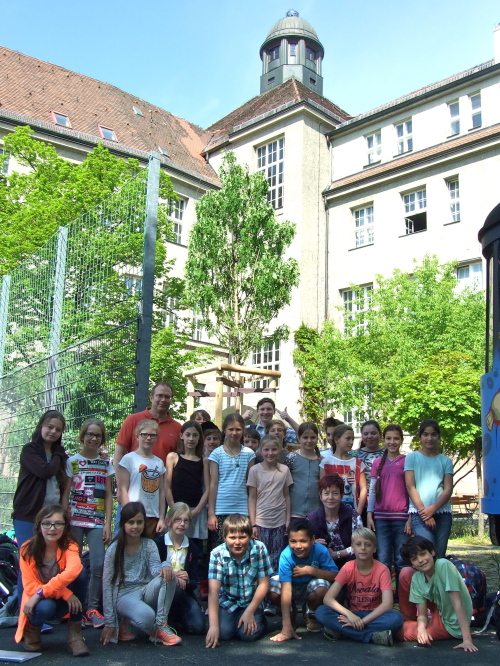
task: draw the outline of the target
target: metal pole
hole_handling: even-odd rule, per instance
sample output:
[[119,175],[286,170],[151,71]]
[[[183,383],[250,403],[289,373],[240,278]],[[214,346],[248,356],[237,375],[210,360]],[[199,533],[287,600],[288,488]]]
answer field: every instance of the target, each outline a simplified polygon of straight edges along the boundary
[[153,299],[154,291],[156,241],[159,191],[160,171],[160,153],[151,152],[149,158],[146,203],[146,216],[144,234],[142,279],[141,310],[139,321],[137,346],[136,367],[135,412],[142,411],[148,406],[150,361],[152,333]]
[[2,285],[0,299],[0,377],[2,377],[4,373],[4,357],[6,336],[7,320],[9,300],[11,279],[11,275],[4,275],[2,281]]
[[60,349],[61,327],[63,307],[67,249],[68,231],[68,227],[59,227],[58,232],[56,263],[54,282],[54,287],[49,347],[49,355],[47,363],[45,401],[45,409],[56,408],[57,394],[56,388],[57,386],[58,354]]

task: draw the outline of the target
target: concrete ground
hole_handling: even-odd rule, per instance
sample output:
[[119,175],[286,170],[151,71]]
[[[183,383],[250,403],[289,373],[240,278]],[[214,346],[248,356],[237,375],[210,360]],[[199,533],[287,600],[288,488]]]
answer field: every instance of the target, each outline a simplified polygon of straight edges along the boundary
[[[294,640],[279,644],[270,641],[268,637],[279,630],[280,622],[278,618],[270,618],[268,634],[258,642],[249,644],[238,641],[231,641],[214,650],[205,648],[203,636],[183,636],[183,645],[174,647],[155,646],[145,639],[128,643],[110,644],[104,648],[99,642],[100,630],[86,629],[84,635],[92,655],[83,662],[87,666],[154,666],[168,663],[180,666],[240,666],[257,664],[261,666],[291,666],[325,664],[340,664],[347,666],[379,666],[459,666],[463,664],[469,666],[497,665],[500,661],[500,642],[492,630],[474,640],[479,649],[478,653],[468,653],[452,649],[459,641],[438,641],[430,648],[422,648],[410,643],[398,644],[391,648],[369,644],[361,644],[346,640],[331,642],[319,634],[308,633],[304,627],[299,627],[299,634],[303,637],[301,641]],[[66,625],[55,626],[53,633],[43,636],[44,651],[42,657],[35,659],[29,663],[54,666],[65,664],[72,660],[66,648]],[[23,650],[22,645],[18,646],[13,641],[14,629],[0,629],[0,649],[11,650]]]

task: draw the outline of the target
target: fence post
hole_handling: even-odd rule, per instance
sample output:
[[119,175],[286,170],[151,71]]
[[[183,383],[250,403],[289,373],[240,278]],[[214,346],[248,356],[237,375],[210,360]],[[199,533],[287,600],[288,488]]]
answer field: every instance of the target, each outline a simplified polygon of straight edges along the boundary
[[45,400],[45,409],[55,408],[57,400],[57,386],[58,354],[60,350],[61,327],[64,297],[64,291],[66,266],[68,231],[68,227],[59,227],[58,232],[56,262],[54,280],[54,286],[52,310],[50,335],[49,340],[49,356],[47,362]]
[[160,154],[152,151],[149,156],[146,204],[146,215],[144,235],[141,304],[138,333],[135,398],[135,412],[143,411],[148,405],[150,361],[152,333],[153,299],[154,291],[155,261],[160,173]]
[[0,377],[2,377],[4,373],[4,359],[7,322],[11,279],[11,275],[5,275],[2,279],[2,285],[0,299]]

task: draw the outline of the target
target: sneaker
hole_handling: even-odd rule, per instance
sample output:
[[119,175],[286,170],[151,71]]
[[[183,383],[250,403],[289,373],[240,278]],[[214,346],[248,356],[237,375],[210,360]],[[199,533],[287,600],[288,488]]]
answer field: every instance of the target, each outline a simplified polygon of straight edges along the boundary
[[276,616],[278,611],[277,607],[273,603],[268,600],[264,600],[264,615],[272,617]]
[[101,628],[105,625],[105,619],[103,615],[98,611],[94,609],[89,609],[83,616],[83,621],[86,626],[91,626],[96,629]]
[[393,640],[392,631],[388,630],[383,631],[374,632],[372,637],[372,641],[374,644],[387,646],[388,647],[393,647]]
[[310,632],[320,632],[324,627],[316,620],[315,615],[308,611],[305,615],[306,629]]
[[324,627],[323,630],[323,634],[325,638],[332,641],[336,641],[341,639],[342,635],[340,632]]
[[119,626],[118,641],[130,641],[136,639],[136,635],[132,628],[130,621],[126,619],[121,621]]
[[41,628],[41,632],[42,634],[47,633],[49,633],[53,631],[53,626],[45,623],[43,623]]
[[182,643],[182,639],[176,634],[175,630],[168,625],[169,624],[165,624],[161,626],[156,626],[151,632],[149,640],[156,644],[162,644],[168,646],[180,645]]

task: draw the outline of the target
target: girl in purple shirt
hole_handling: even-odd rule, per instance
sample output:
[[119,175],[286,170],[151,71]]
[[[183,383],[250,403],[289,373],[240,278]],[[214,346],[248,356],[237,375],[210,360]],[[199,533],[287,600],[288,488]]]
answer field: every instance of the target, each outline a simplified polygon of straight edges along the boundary
[[383,433],[385,450],[382,457],[374,461],[371,472],[371,476],[367,520],[368,527],[376,532],[378,559],[390,569],[394,565],[397,577],[405,565],[400,554],[400,550],[407,537],[411,532],[411,525],[408,518],[408,508],[409,498],[405,483],[404,470],[404,464],[405,456],[400,454],[400,450],[403,440],[403,432],[399,425],[392,424],[387,426]]

